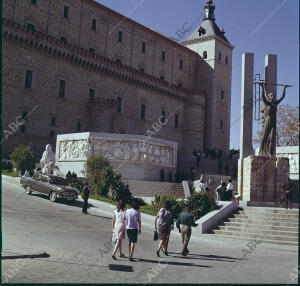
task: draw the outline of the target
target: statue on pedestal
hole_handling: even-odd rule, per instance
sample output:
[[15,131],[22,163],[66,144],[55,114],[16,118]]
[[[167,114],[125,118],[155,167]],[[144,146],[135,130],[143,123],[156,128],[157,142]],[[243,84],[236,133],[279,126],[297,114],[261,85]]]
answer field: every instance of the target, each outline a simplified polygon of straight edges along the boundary
[[266,88],[264,83],[259,83],[262,87],[262,99],[265,104],[264,113],[263,131],[260,148],[259,155],[264,156],[275,155],[276,139],[276,121],[277,107],[284,98],[285,96],[286,88],[290,86],[285,85],[282,95],[277,101],[275,98],[275,94],[271,93],[267,96]]
[[43,153],[42,157],[40,161],[42,172],[43,173],[48,173],[48,174],[52,173],[53,170],[55,166],[55,154],[52,150],[52,148],[50,144],[47,144],[44,152]]

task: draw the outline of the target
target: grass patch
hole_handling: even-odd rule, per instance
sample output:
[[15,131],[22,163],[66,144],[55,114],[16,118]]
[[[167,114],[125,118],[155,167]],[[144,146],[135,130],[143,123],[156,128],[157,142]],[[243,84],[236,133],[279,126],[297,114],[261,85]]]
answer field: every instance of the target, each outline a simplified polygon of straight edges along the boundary
[[[160,209],[150,204],[146,204],[145,206],[141,206],[139,209],[140,212],[151,215],[156,216],[159,210]],[[97,194],[90,194],[89,198],[101,201],[112,204],[113,205],[117,206],[118,202]],[[127,204],[126,207],[128,209],[132,208],[131,207],[131,206]]]
[[16,171],[2,170],[2,174],[5,175],[13,177],[18,177],[18,172]]

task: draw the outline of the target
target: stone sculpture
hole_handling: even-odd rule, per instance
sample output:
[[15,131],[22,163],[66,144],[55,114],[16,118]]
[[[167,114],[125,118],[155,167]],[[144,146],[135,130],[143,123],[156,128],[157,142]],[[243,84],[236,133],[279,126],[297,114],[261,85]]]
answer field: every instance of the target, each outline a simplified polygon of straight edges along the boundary
[[55,154],[52,150],[52,148],[50,144],[47,144],[44,152],[43,153],[42,157],[40,161],[42,172],[43,173],[52,173],[53,170],[55,166]]

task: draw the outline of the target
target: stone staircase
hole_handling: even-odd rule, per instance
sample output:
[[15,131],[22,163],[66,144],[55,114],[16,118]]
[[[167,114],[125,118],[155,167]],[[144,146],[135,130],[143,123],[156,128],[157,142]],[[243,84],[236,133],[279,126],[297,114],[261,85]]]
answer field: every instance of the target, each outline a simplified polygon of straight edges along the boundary
[[298,233],[299,213],[299,209],[289,210],[277,208],[249,207],[246,207],[241,209],[220,226],[213,231],[216,235],[223,237],[234,239],[250,241],[254,238],[258,241],[264,240],[262,242],[272,244],[298,246]]
[[170,183],[162,182],[140,181],[130,181],[132,180],[125,181],[124,179],[124,183],[129,185],[129,188],[133,196],[140,197],[154,197],[156,193],[157,194],[166,195],[170,195],[172,194],[180,198],[184,198],[184,191],[182,183]]

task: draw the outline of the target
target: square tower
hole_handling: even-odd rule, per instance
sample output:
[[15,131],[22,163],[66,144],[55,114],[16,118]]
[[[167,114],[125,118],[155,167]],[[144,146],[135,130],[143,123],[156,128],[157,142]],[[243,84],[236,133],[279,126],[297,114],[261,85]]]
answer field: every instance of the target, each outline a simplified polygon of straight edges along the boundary
[[204,8],[205,12],[203,20],[201,24],[191,35],[186,41],[182,44],[199,54],[202,59],[201,63],[198,67],[197,76],[197,88],[201,89],[206,95],[205,119],[204,146],[211,149],[217,148],[225,151],[229,149],[230,135],[231,92],[232,68],[232,52],[234,48],[230,43],[225,36],[225,31],[219,28],[215,21],[215,6],[212,0],[208,0]]

